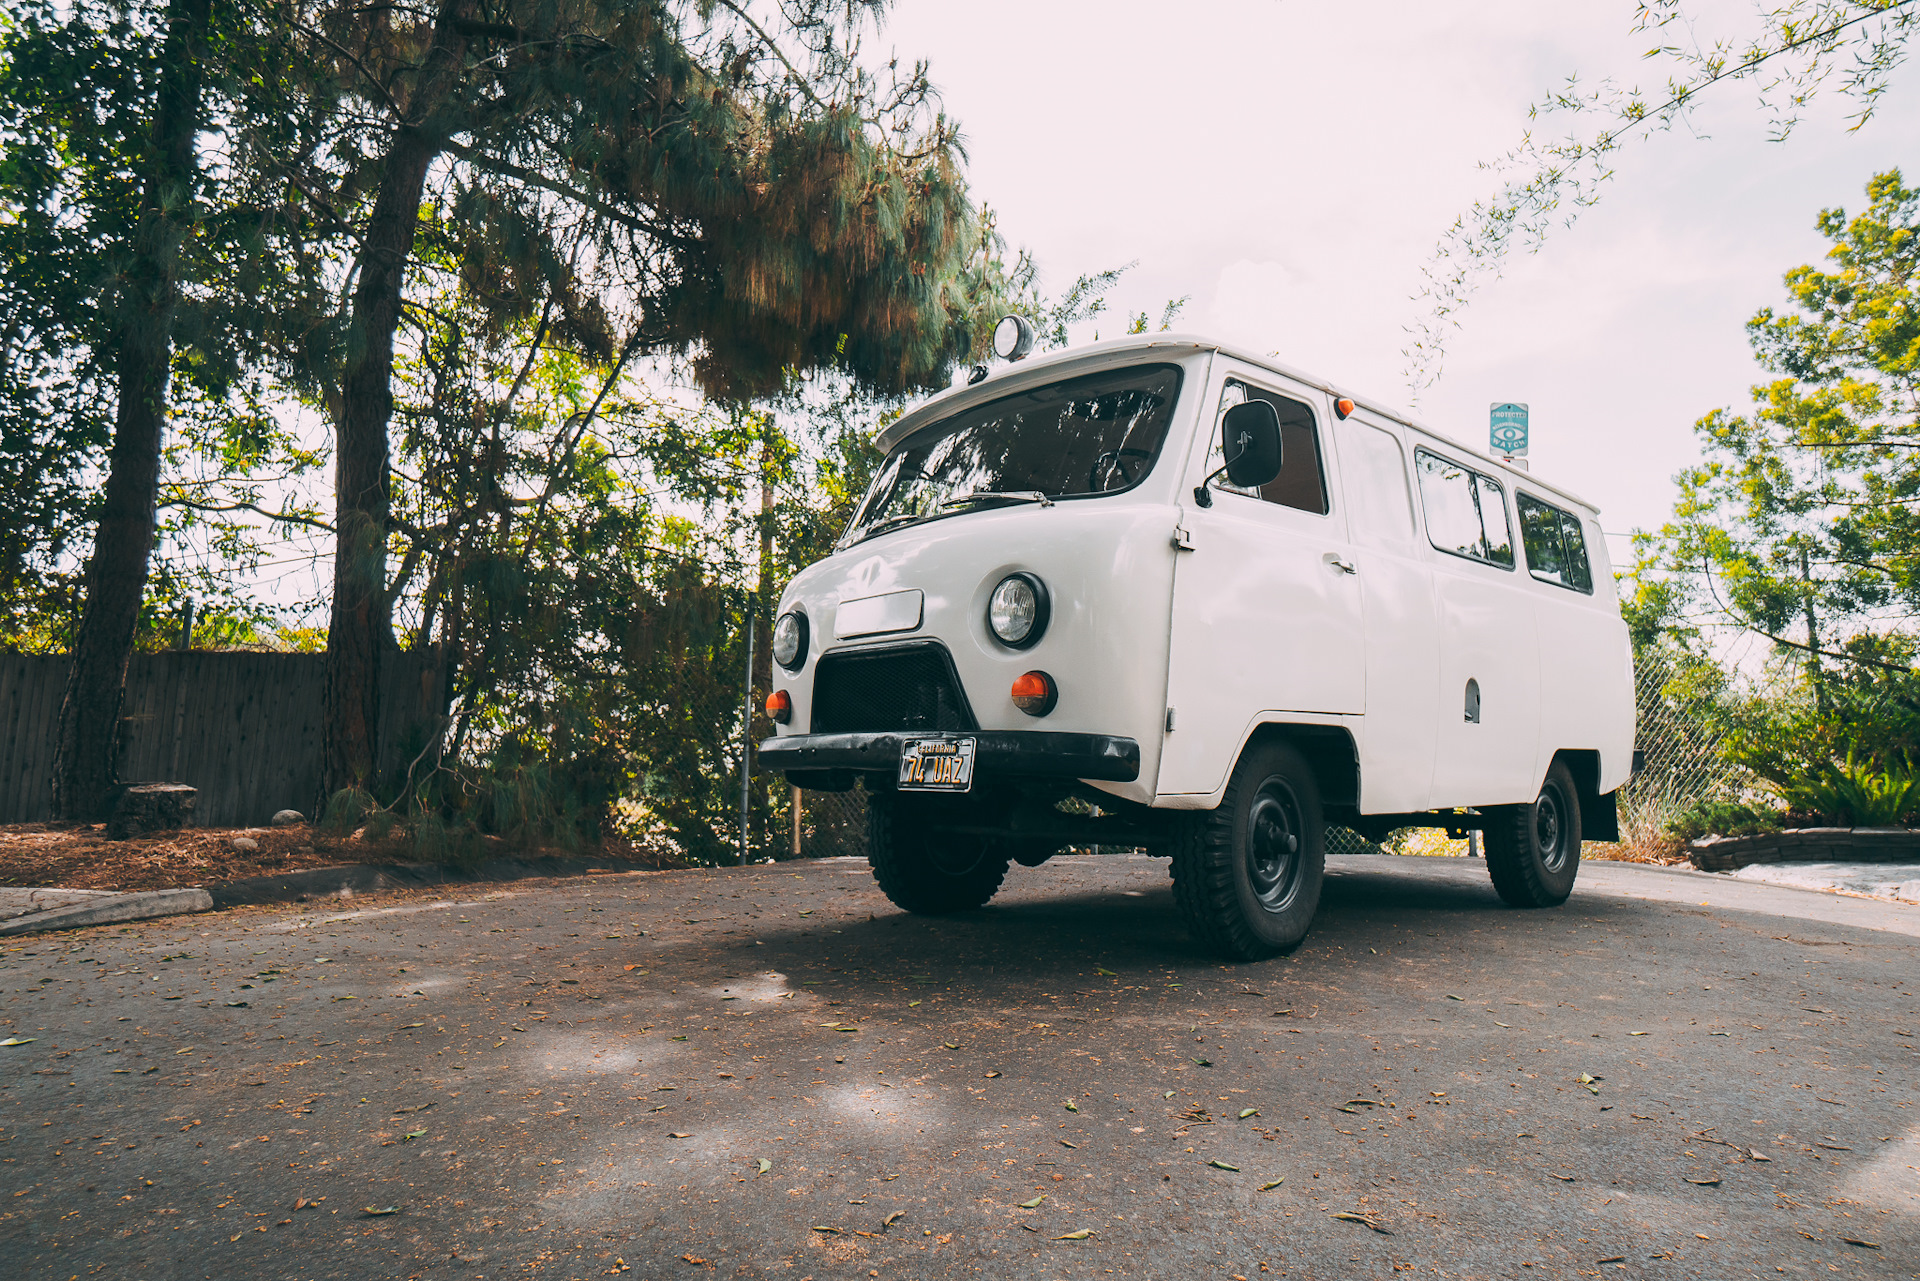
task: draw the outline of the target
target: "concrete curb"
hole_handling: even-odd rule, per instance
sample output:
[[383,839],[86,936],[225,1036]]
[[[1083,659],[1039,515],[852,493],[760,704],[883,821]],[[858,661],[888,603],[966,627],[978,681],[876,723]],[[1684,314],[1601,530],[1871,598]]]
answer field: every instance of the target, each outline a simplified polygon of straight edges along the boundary
[[207,911],[213,908],[214,900],[207,890],[198,887],[122,894],[15,918],[0,924],[0,937],[5,937]]
[[507,881],[532,878],[584,876],[590,872],[613,873],[653,870],[639,867],[609,867],[602,862],[548,856],[528,859],[502,859],[459,870],[425,865],[345,865],[237,880],[209,887],[213,908],[295,902],[318,898],[345,898],[382,891]]

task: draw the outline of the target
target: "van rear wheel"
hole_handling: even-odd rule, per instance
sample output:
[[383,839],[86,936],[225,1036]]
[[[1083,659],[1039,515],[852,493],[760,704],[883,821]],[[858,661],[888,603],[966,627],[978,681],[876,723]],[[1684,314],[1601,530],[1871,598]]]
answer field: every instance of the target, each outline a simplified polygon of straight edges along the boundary
[[1008,852],[988,837],[941,830],[920,807],[896,794],[880,793],[870,796],[868,810],[868,858],[876,882],[893,904],[914,914],[939,915],[981,907],[993,897],[1004,879],[1010,860]]
[[1487,811],[1485,862],[1496,891],[1508,905],[1525,908],[1558,906],[1566,901],[1577,877],[1582,841],[1578,796],[1569,769],[1557,760],[1550,768],[1537,799],[1530,804],[1493,807]]
[[1171,872],[1176,900],[1196,941],[1231,959],[1256,960],[1293,951],[1304,940],[1317,910],[1324,870],[1324,820],[1316,781],[1304,758],[1290,746],[1273,742],[1249,750],[1236,767],[1219,808],[1210,812],[1184,814],[1176,822]]

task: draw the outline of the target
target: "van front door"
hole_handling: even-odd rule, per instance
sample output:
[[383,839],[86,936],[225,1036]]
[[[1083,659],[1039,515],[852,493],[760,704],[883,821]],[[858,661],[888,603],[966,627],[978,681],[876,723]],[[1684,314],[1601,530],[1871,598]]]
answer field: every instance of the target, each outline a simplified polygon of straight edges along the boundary
[[[1180,551],[1176,562],[1168,682],[1169,727],[1165,735],[1156,791],[1161,795],[1210,794],[1223,785],[1250,724],[1264,713],[1361,714],[1364,700],[1364,642],[1362,600],[1343,510],[1329,499],[1339,492],[1322,428],[1324,400],[1317,392],[1290,388],[1270,374],[1228,367],[1209,390],[1208,447],[1204,464],[1191,470],[1182,525],[1192,549]],[[1280,476],[1257,491],[1240,490],[1221,477],[1208,483],[1209,506],[1193,504],[1190,486],[1220,466],[1219,419],[1229,407],[1251,397],[1273,403],[1282,424],[1283,454]]]

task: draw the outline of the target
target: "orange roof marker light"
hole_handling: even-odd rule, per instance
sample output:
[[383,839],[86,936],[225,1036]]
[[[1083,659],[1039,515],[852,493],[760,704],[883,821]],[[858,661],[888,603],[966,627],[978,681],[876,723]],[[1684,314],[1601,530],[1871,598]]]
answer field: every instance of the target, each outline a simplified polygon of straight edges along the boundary
[[765,705],[766,714],[775,722],[783,725],[789,723],[792,717],[792,699],[786,690],[775,690],[767,699]]
[[1334,408],[1339,419],[1344,420],[1354,412],[1355,402],[1350,398],[1338,398],[1334,403]]
[[1027,671],[1013,681],[1010,692],[1011,698],[1015,705],[1026,714],[1037,717],[1044,716],[1051,712],[1057,703],[1058,695],[1057,687],[1052,677],[1046,671]]

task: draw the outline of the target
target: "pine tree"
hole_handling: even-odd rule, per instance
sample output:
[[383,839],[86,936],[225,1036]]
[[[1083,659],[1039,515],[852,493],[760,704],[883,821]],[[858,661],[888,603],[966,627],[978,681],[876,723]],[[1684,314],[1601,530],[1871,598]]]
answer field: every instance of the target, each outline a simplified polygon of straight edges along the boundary
[[875,390],[896,392],[935,381],[979,340],[960,281],[976,237],[954,127],[937,114],[922,66],[881,84],[860,68],[856,34],[879,4],[789,0],[771,32],[727,0],[701,4],[444,0],[434,12],[337,7],[321,10],[307,33],[353,95],[358,123],[335,149],[341,190],[363,196],[350,312],[331,397],[337,449],[337,545],[328,655],[325,787],[332,792],[374,781],[382,652],[394,643],[386,568],[395,335],[407,321],[409,272],[426,229],[459,258],[467,284],[504,325],[556,305],[552,339],[621,367],[640,356],[677,362],[714,398],[735,404],[778,389],[795,371],[830,366]]

